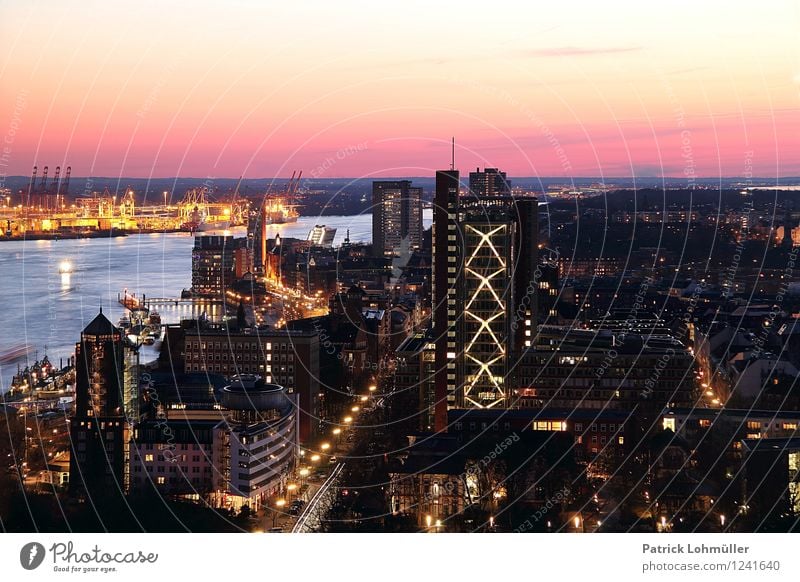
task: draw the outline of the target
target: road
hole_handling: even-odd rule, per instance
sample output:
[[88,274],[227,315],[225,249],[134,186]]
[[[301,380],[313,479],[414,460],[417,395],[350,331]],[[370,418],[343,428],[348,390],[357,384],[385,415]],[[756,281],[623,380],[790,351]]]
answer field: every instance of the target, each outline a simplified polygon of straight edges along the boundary
[[321,524],[322,520],[333,502],[336,491],[336,486],[345,467],[345,462],[339,462],[306,506],[293,527],[290,533],[308,533],[316,531]]

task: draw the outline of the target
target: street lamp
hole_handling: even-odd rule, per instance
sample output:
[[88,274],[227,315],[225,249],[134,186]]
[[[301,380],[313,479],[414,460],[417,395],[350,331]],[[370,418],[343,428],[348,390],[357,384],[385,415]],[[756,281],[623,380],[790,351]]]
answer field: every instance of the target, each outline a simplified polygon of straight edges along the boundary
[[315,454],[311,456],[310,460],[313,462],[318,462],[320,459],[321,458],[319,454]]
[[326,442],[321,444],[321,450],[325,451],[329,449],[330,449],[330,444]]
[[275,503],[275,508],[273,511],[273,528],[276,527],[276,524],[278,512],[281,508],[285,506],[286,502],[284,499],[278,499]]
[[343,421],[345,424],[349,424],[352,423],[353,419],[351,416],[348,416],[344,418]]
[[353,406],[351,409],[351,411],[355,413],[359,411],[360,409],[360,407],[358,406]]

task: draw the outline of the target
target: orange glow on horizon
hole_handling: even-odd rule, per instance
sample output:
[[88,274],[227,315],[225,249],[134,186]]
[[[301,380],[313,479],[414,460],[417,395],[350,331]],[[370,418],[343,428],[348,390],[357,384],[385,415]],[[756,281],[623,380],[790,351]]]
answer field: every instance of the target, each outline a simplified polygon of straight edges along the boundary
[[307,179],[385,176],[424,176],[449,165],[449,136],[456,135],[457,167],[498,166],[513,176],[686,177],[691,170],[697,177],[754,175],[769,178],[800,175],[800,115],[796,112],[800,81],[795,34],[797,10],[787,1],[760,10],[689,4],[684,7],[614,3],[587,4],[581,11],[555,4],[534,10],[528,3],[500,1],[487,10],[457,9],[417,1],[399,6],[316,2],[312,7],[244,1],[224,8],[202,0],[189,9],[150,2],[99,3],[91,12],[54,2],[43,7],[19,1],[5,7],[0,32],[9,42],[0,84],[1,133],[13,129],[6,175],[28,175],[34,164],[71,165],[73,176],[119,176],[270,177],[303,167]]

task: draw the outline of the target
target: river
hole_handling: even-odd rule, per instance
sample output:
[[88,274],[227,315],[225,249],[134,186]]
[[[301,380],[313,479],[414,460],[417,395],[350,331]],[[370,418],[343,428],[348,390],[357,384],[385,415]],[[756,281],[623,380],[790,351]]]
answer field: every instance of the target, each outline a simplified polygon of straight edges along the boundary
[[[115,324],[125,311],[116,301],[123,288],[153,297],[178,297],[182,289],[191,287],[191,252],[193,237],[187,233],[164,234],[138,234],[125,237],[44,241],[10,241],[0,243],[0,296],[6,314],[0,336],[0,355],[25,345],[30,346],[29,363],[46,353],[55,365],[72,355],[81,330],[96,316],[100,306]],[[371,214],[350,216],[300,217],[296,223],[271,226],[270,238],[279,232],[281,236],[305,239],[315,223],[337,228],[334,245],[343,242],[348,228],[352,242],[371,242]],[[25,358],[9,363],[0,363],[0,388],[6,389],[18,367],[26,364]],[[187,306],[159,309],[164,323],[176,322],[192,314]],[[72,273],[60,273],[60,264],[68,260],[72,267]],[[425,210],[423,218],[425,228],[431,224],[431,210]],[[235,229],[231,234],[244,237],[244,229]]]

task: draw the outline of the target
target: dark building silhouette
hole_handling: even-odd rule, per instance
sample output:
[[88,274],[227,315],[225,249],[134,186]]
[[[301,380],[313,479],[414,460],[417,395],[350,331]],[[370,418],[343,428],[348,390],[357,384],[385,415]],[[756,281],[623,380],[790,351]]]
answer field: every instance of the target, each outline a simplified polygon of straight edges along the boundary
[[127,463],[131,424],[138,420],[139,402],[137,369],[138,365],[138,354],[127,342],[122,333],[101,312],[82,331],[75,353],[76,377],[76,403],[74,416],[70,420],[71,457],[70,470],[70,489],[76,493],[107,492],[125,492],[128,486]]
[[374,256],[391,258],[400,254],[403,241],[407,241],[409,254],[421,247],[422,231],[421,204],[422,188],[410,186],[412,181],[403,180],[399,181],[373,181],[372,198],[372,240]]
[[[455,362],[443,365],[447,359],[447,352],[456,348],[455,330],[451,328],[451,312],[455,317],[455,305],[450,309],[448,303],[450,294],[455,294],[455,289],[459,256],[459,247],[457,243],[455,214],[450,214],[451,209],[457,208],[459,192],[459,171],[453,169],[435,172],[434,223],[432,227],[433,267],[432,296],[432,315],[435,340],[435,356],[436,366],[435,381],[434,424],[435,430],[444,430],[447,425],[447,408],[455,405],[455,396],[450,389],[455,380]],[[453,257],[452,264],[448,257]]]

